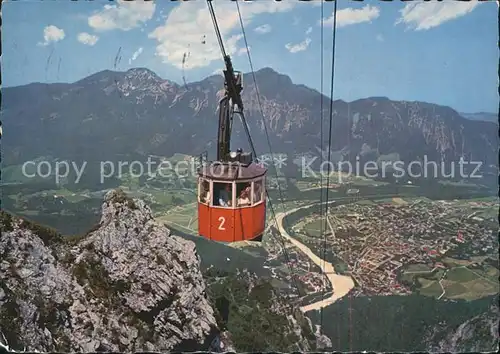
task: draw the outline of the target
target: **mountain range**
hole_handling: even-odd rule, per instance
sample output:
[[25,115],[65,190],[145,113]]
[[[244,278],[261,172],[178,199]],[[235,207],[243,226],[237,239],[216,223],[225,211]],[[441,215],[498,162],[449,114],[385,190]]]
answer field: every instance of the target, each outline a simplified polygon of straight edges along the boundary
[[[136,68],[125,72],[101,71],[74,83],[31,84],[3,89],[2,121],[4,125],[3,148],[4,164],[17,164],[43,155],[63,159],[97,161],[142,158],[152,155],[170,156],[176,152],[197,155],[205,151],[213,154],[217,137],[218,101],[222,95],[223,77],[215,75],[198,82],[182,85],[163,79],[148,69]],[[389,154],[397,154],[400,160],[407,161],[421,159],[424,154],[432,161],[456,161],[460,158],[483,161],[486,166],[497,167],[498,141],[498,125],[494,122],[468,119],[450,107],[423,102],[393,101],[384,97],[372,97],[349,102],[338,100],[333,101],[332,149],[337,159],[354,159],[357,154],[375,160]],[[303,85],[294,84],[290,78],[268,67],[255,72],[260,101],[251,74],[244,74],[244,89],[242,94],[246,118],[258,154],[269,153],[270,149],[265,131],[267,126],[272,151],[293,154],[323,151],[327,148],[327,139],[330,99],[324,95],[322,110],[320,93]],[[241,122],[235,121],[233,128],[233,146],[247,148],[248,144]],[[324,137],[322,145],[320,136],[322,116]],[[264,127],[260,106],[266,123]]]

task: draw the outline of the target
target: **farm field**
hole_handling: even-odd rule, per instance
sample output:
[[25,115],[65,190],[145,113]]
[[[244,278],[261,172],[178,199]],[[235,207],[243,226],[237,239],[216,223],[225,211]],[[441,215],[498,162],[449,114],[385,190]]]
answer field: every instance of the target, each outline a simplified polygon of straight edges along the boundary
[[197,207],[197,203],[196,202],[184,205],[172,207],[164,212],[158,213],[156,220],[157,220],[180,230],[189,234],[197,235],[198,230]]
[[[427,265],[421,264],[410,265],[402,274],[402,279],[409,282],[414,278],[419,286],[417,291],[422,295],[439,298],[443,297],[451,299],[460,299],[470,301],[474,300],[498,293],[499,289],[498,277],[500,273],[498,269],[486,265],[478,268],[471,269],[466,266],[476,263],[474,261],[458,260],[448,258],[443,263],[451,267],[447,269],[431,270]],[[479,261],[486,257],[478,257],[475,261]]]

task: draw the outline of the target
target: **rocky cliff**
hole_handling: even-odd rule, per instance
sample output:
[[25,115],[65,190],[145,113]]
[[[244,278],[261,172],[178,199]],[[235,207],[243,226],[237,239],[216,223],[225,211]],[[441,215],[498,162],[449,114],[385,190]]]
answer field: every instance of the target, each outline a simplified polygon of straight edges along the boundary
[[[201,350],[224,351],[243,350],[253,343],[264,343],[262,350],[309,350],[315,348],[315,337],[311,331],[311,324],[301,315],[289,308],[266,281],[244,272],[239,275],[202,274],[199,257],[193,242],[170,234],[169,229],[154,221],[150,208],[143,201],[129,198],[120,190],[112,190],[105,195],[100,222],[86,234],[78,237],[64,237],[55,231],[1,211],[0,268],[0,343],[13,349],[44,352],[149,351],[194,351]],[[224,305],[237,298],[236,308],[232,303],[230,314]],[[248,313],[252,313],[252,323],[242,320]],[[265,291],[255,291],[263,287]]]
[[154,222],[149,209],[141,200],[129,200],[121,192],[111,191],[106,196],[99,225],[80,240],[71,246],[57,233],[3,213],[2,226],[0,276],[0,329],[11,348],[45,351],[137,351],[206,350],[218,332],[214,311],[207,298],[205,283],[199,268],[199,258],[193,243],[171,235],[168,229]]
[[500,315],[498,302],[499,298],[495,297],[489,310],[466,321],[455,328],[448,328],[446,325],[441,328],[435,328],[427,340],[430,344],[428,350],[431,352],[450,352],[454,353],[463,352],[498,352],[499,348],[499,321]]

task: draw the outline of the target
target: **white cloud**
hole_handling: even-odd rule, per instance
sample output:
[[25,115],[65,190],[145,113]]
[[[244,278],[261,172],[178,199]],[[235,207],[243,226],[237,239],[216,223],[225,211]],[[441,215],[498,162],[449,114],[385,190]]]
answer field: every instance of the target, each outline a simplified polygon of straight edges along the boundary
[[[222,60],[222,55],[216,38],[213,24],[205,1],[183,1],[168,14],[164,25],[158,27],[149,34],[149,38],[156,39],[159,43],[156,48],[156,53],[165,63],[169,63],[180,69],[184,67],[186,70],[208,66],[213,60]],[[237,53],[240,47],[238,42],[242,38],[236,4],[231,1],[213,1],[213,5],[226,52],[229,56]],[[288,12],[301,2],[294,0],[278,2],[272,1],[239,2],[240,12],[246,29],[257,15],[267,13]],[[192,56],[183,64],[184,54],[189,52]]]
[[304,41],[296,44],[293,44],[289,43],[285,45],[286,49],[288,49],[290,53],[295,53],[306,50],[311,42],[311,40],[310,38],[306,38]]
[[40,42],[37,44],[44,46],[46,46],[52,42],[57,42],[65,38],[65,31],[53,25],[49,25],[44,28],[44,42]]
[[84,32],[78,34],[77,39],[80,42],[84,44],[92,46],[95,45],[99,38],[98,36],[92,35],[88,33]]
[[[237,53],[238,57],[240,55],[246,54],[247,52],[247,48],[245,47],[241,48],[240,48]],[[251,50],[251,47],[248,47],[248,52],[252,51]]]
[[384,41],[384,37],[380,34],[379,33],[376,37],[376,40],[380,42],[383,42]]
[[[380,12],[379,8],[374,6],[367,5],[360,9],[347,8],[337,11],[337,24],[336,22],[337,28],[344,27],[350,25],[358,24],[366,22],[370,22],[380,16]],[[333,26],[334,18],[333,12],[331,17],[324,19],[324,26]],[[319,20],[319,25],[321,22]]]
[[254,31],[260,34],[263,34],[271,32],[272,28],[269,24],[264,24],[254,29]]
[[427,30],[440,25],[445,22],[452,20],[465,15],[473,11],[480,3],[480,2],[476,0],[474,1],[464,2],[460,1],[448,2],[436,2],[416,3],[406,4],[404,8],[400,10],[401,16],[396,22],[395,24],[403,23],[407,25],[407,28],[411,28],[415,30]]
[[314,28],[310,27],[306,30],[305,34],[307,35],[311,33],[313,29]]
[[155,3],[152,1],[130,1],[118,0],[116,5],[105,5],[103,9],[88,18],[88,25],[98,31],[104,31],[118,29],[126,31],[137,27],[141,24],[149,20],[153,17],[155,10]]
[[138,50],[134,52],[132,56],[129,60],[129,65],[133,63],[132,62],[136,60],[143,51],[143,47],[139,47],[141,48],[138,48]]

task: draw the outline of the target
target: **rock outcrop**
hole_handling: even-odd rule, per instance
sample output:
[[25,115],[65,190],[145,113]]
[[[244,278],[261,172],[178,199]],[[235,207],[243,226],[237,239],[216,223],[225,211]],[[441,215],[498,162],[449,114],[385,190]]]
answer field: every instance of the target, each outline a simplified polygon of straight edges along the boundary
[[12,349],[47,352],[58,351],[80,351],[84,352],[107,351],[184,351],[207,350],[219,333],[213,309],[209,302],[194,243],[172,235],[168,229],[154,221],[149,207],[139,200],[130,200],[119,190],[110,192],[105,196],[100,223],[84,237],[69,243],[56,232],[2,212],[0,248],[0,323],[1,339]]
[[431,352],[449,352],[453,353],[466,352],[498,352],[499,348],[499,314],[498,295],[494,300],[489,310],[464,322],[456,328],[452,329],[446,327],[435,331],[429,341],[431,344],[428,350]]
[[0,241],[0,346],[14,350],[49,352],[65,352],[200,351],[227,352],[253,350],[306,351],[315,350],[316,340],[310,320],[288,302],[286,297],[279,296],[269,280],[244,270],[235,274],[211,268],[202,274],[200,260],[193,242],[170,234],[170,230],[163,225],[154,221],[150,208],[141,200],[129,199],[122,190],[113,190],[106,194],[99,223],[83,236],[64,237],[54,230],[0,211],[0,222],[2,234]]

